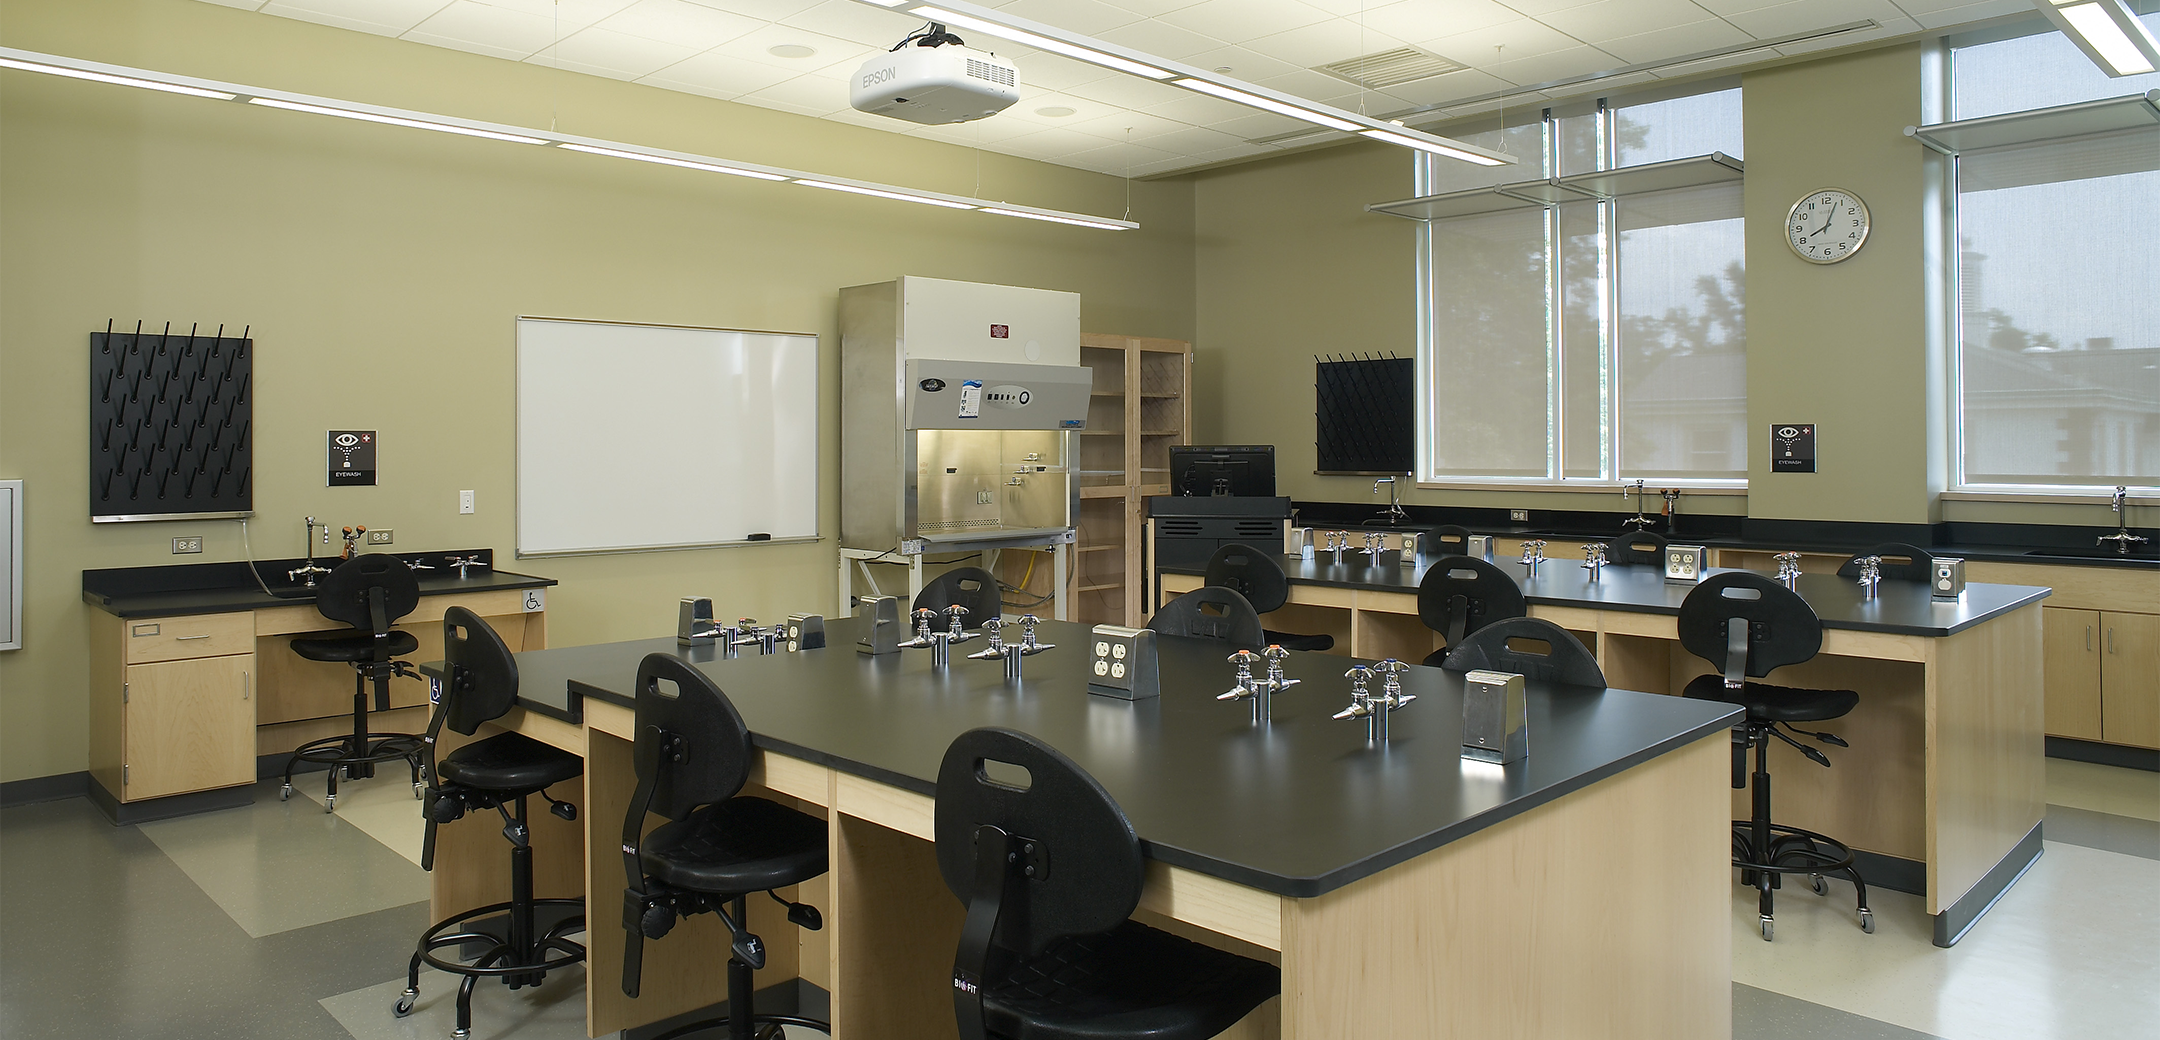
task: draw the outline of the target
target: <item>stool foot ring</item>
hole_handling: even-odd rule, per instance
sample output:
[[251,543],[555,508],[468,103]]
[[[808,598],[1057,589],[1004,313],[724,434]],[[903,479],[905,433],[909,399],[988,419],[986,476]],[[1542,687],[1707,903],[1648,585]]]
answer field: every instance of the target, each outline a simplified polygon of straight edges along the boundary
[[1767,850],[1754,848],[1752,820],[1733,820],[1733,867],[1739,870],[1742,884],[1757,888],[1760,894],[1759,927],[1764,942],[1773,940],[1772,894],[1786,874],[1808,874],[1812,890],[1818,895],[1827,894],[1826,876],[1843,876],[1855,885],[1857,908],[1863,933],[1874,934],[1874,917],[1868,905],[1866,886],[1857,868],[1853,851],[1835,838],[1802,828],[1772,823],[1767,828],[1771,836]]
[[[507,913],[513,905],[505,902],[474,908],[439,922],[423,934],[416,950],[412,976],[416,985],[418,966],[423,963],[438,970],[471,978],[490,977],[503,978],[528,975],[538,977],[583,961],[587,955],[583,946],[562,937],[562,933],[584,928],[583,914],[566,919],[534,942],[534,951],[552,950],[557,956],[526,964],[488,965],[486,957],[471,963],[443,959],[433,954],[436,949],[482,942],[503,946],[502,938],[492,933],[473,931],[451,931],[465,926],[474,919]],[[582,910],[586,902],[577,898],[546,898],[532,900],[532,907],[573,907]]]

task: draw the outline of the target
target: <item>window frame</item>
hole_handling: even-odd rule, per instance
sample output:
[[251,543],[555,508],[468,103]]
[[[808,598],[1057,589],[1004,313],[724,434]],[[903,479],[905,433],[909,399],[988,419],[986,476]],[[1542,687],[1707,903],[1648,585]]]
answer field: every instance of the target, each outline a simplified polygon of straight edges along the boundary
[[[1457,478],[1433,473],[1435,330],[1433,220],[1420,220],[1416,229],[1415,304],[1417,402],[1414,487],[1432,490],[1496,490],[1610,494],[1628,489],[1639,479],[1622,475],[1619,466],[1626,425],[1617,382],[1622,344],[1618,199],[1585,199],[1542,208],[1547,246],[1546,285],[1547,302],[1546,475],[1537,477],[1483,476]],[[1564,301],[1564,269],[1559,222],[1561,206],[1595,205],[1598,234],[1597,250],[1600,377],[1606,388],[1600,398],[1599,476],[1569,475],[1564,452],[1568,433]],[[1554,177],[1563,119],[1595,115],[1599,170],[1634,168],[1617,166],[1611,121],[1619,110],[1637,105],[1740,89],[1738,77],[1725,77],[1623,95],[1602,95],[1554,102],[1537,108],[1538,118],[1511,122],[1501,119],[1501,129],[1540,124],[1543,171]],[[1747,496],[1749,480],[1743,477],[1640,477],[1658,486],[1684,489],[1692,494]],[[1413,162],[1413,192],[1417,197],[1435,193],[1432,171],[1441,160],[1424,156]]]

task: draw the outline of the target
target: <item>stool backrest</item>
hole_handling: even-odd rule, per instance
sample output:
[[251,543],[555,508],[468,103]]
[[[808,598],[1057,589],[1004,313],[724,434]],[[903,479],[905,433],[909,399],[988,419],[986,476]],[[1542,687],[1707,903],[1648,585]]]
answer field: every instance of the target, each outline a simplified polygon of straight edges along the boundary
[[[1608,685],[1593,652],[1566,629],[1543,619],[1523,617],[1495,621],[1463,639],[1462,645],[1450,651],[1441,667],[1451,671],[1491,670],[1518,673],[1534,681],[1572,685],[1602,687]],[[1546,644],[1546,651],[1510,645],[1511,640]]]
[[1882,559],[1878,572],[1883,579],[1928,583],[1932,581],[1933,556],[1925,550],[1906,543],[1889,542],[1876,545],[1854,554],[1836,572],[1837,576],[1856,579],[1860,573],[1858,562],[1863,557],[1876,556]]
[[1204,585],[1229,587],[1242,595],[1258,613],[1265,614],[1281,608],[1288,599],[1289,582],[1280,565],[1263,551],[1240,543],[1231,543],[1220,548],[1212,555],[1206,567]]
[[700,670],[667,653],[652,653],[641,661],[636,675],[634,765],[640,788],[629,809],[635,818],[626,825],[626,832],[641,824],[646,810],[673,820],[682,818],[698,807],[732,798],[747,781],[753,756],[749,733],[742,717],[718,686]]
[[1160,634],[1222,640],[1241,648],[1259,650],[1268,643],[1257,611],[1239,592],[1226,586],[1204,586],[1181,595],[1157,611],[1146,624],[1148,628]]
[[[1813,608],[1798,594],[1768,576],[1754,572],[1736,571],[1714,575],[1692,589],[1683,600],[1677,619],[1677,635],[1684,649],[1716,666],[1732,681],[1744,670],[1745,676],[1761,678],[1780,666],[1805,662],[1816,655],[1822,644],[1822,623]],[[1729,661],[1734,638],[1732,620],[1745,621],[1745,663]]]
[[366,631],[381,632],[416,608],[419,597],[417,581],[412,571],[402,560],[387,554],[364,554],[340,563],[321,581],[316,606],[324,617]]
[[910,610],[927,608],[943,612],[948,606],[959,605],[967,610],[963,627],[978,628],[986,618],[999,616],[1002,611],[1002,597],[995,577],[980,567],[962,567],[945,572],[927,584],[913,600]]
[[1458,646],[1466,636],[1491,623],[1505,619],[1526,616],[1527,605],[1517,580],[1491,563],[1469,556],[1448,556],[1433,563],[1422,577],[1418,592],[1418,614],[1428,629],[1445,634],[1450,647]]
[[473,735],[481,724],[503,716],[514,704],[518,690],[518,671],[514,656],[500,636],[488,623],[466,607],[452,606],[445,610],[443,654],[446,672],[438,712],[450,729],[464,735]]
[[1468,528],[1456,525],[1442,525],[1432,529],[1430,533],[1430,546],[1424,548],[1424,555],[1468,555],[1469,541],[1472,533]]
[[1608,543],[1607,558],[1608,563],[1647,565],[1662,567],[1665,562],[1663,553],[1669,541],[1662,536],[1646,530],[1631,533],[1612,540]]
[[1059,751],[1028,734],[993,726],[964,732],[948,747],[939,772],[935,796],[934,833],[937,863],[946,885],[969,908],[959,961],[984,962],[991,946],[1032,957],[1061,936],[1107,932],[1128,918],[1137,906],[1144,881],[1144,860],[1138,836],[1120,807],[1092,776]]

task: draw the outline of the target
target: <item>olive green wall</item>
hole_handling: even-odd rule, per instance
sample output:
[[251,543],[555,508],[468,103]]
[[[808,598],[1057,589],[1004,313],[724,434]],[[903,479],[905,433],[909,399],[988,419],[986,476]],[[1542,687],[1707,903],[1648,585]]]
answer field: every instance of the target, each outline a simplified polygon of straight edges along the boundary
[[[84,769],[87,608],[78,597],[82,569],[241,559],[238,525],[224,521],[92,526],[86,517],[87,334],[108,320],[251,325],[257,346],[255,553],[264,558],[299,555],[302,517],[396,529],[398,551],[494,546],[507,566],[561,579],[549,600],[551,643],[566,645],[667,632],[680,595],[713,594],[721,610],[764,617],[834,607],[834,543],[513,562],[513,318],[523,314],[816,332],[824,337],[823,530],[837,531],[837,289],[908,273],[1080,291],[1086,329],[1186,339],[1193,335],[1190,183],[1136,183],[1131,210],[1143,231],[1113,233],[924,207],[522,146],[221,103],[11,71],[0,73],[0,476],[26,479],[26,648],[0,654],[0,781]],[[0,9],[0,43],[13,47],[961,193],[973,191],[978,159],[970,149],[183,0],[12,0]],[[986,153],[980,162],[984,196],[1087,212],[1122,212],[1122,180]],[[380,430],[380,487],[323,488],[324,430]],[[204,535],[204,555],[173,558],[170,537]],[[457,515],[458,490],[477,491],[477,514]],[[687,449],[683,479],[699,479]]]

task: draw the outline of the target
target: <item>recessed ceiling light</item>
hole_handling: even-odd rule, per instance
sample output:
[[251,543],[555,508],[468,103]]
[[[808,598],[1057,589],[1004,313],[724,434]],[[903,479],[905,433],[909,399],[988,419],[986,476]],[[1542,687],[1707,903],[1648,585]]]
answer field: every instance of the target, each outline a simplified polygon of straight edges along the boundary
[[773,56],[788,59],[795,59],[812,57],[816,52],[815,48],[806,45],[796,44],[781,44],[768,48],[768,53]]
[[1054,118],[1070,116],[1076,114],[1076,109],[1065,106],[1047,106],[1035,110],[1037,115]]

